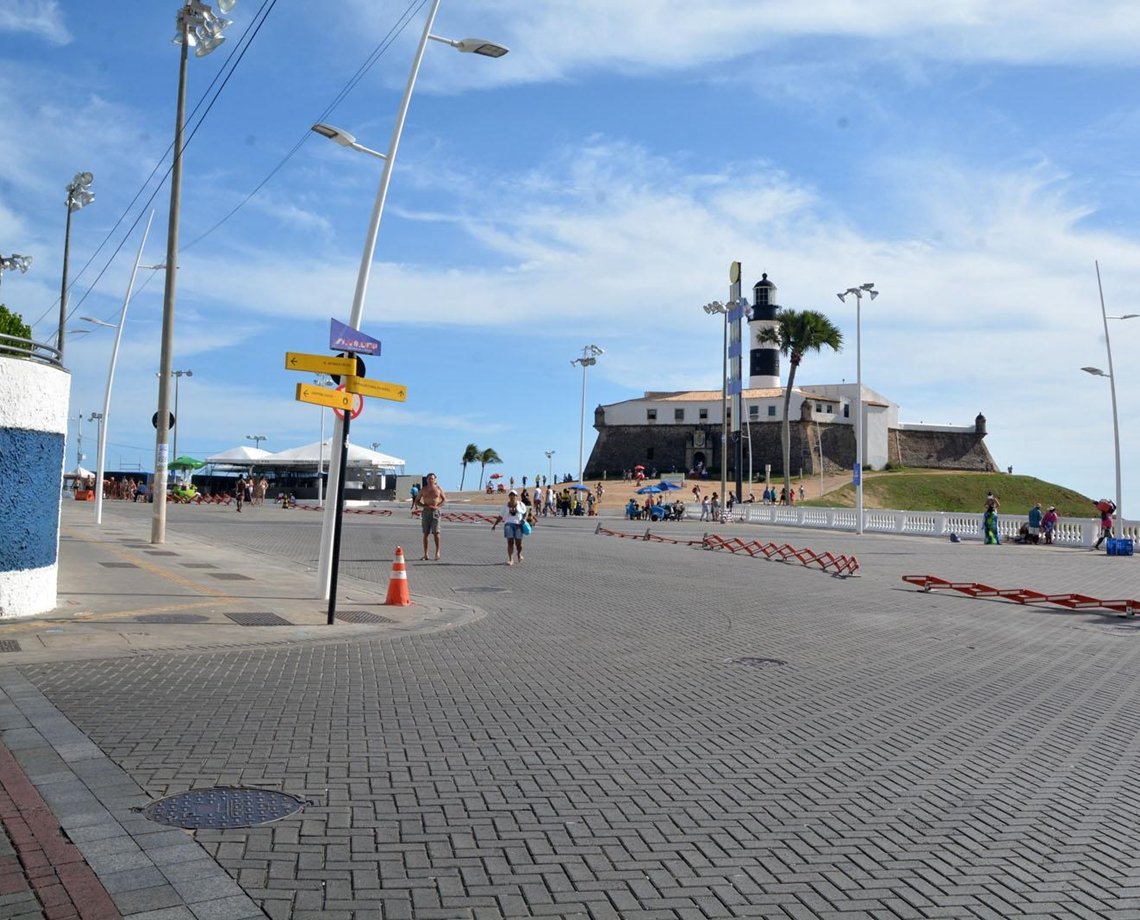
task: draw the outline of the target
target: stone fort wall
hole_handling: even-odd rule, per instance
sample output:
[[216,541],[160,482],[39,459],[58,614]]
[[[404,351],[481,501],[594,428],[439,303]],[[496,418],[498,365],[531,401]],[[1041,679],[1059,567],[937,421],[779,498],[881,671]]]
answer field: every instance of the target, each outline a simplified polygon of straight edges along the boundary
[[[585,478],[615,477],[639,464],[662,474],[692,470],[703,460],[705,469],[720,471],[722,449],[720,426],[652,425],[609,426],[597,423],[598,436],[585,467]],[[977,429],[954,431],[890,429],[888,435],[888,456],[890,464],[910,467],[970,471],[989,471],[997,468],[984,440],[984,426]],[[856,449],[853,426],[847,424],[819,423],[797,420],[790,422],[791,474],[820,475],[820,442],[824,475],[854,468]],[[762,479],[766,463],[771,465],[773,475],[783,475],[781,423],[768,422],[751,425],[752,473]],[[748,435],[741,431],[744,476],[749,468]],[[733,435],[730,431],[727,448],[729,468],[735,475]]]

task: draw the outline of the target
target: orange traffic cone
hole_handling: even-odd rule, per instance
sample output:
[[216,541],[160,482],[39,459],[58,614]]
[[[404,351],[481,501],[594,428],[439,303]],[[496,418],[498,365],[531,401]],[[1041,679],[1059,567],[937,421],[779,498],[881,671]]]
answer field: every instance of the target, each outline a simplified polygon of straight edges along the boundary
[[397,545],[389,583],[385,605],[398,606],[410,606],[411,602],[408,585],[405,560],[402,548]]

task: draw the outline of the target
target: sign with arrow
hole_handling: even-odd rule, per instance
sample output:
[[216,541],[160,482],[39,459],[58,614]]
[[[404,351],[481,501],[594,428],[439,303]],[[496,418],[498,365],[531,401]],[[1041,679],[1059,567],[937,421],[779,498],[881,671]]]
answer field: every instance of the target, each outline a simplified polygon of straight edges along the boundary
[[337,409],[353,411],[356,407],[356,395],[344,391],[324,388],[309,384],[299,383],[296,388],[296,400]]
[[294,352],[285,352],[285,369],[295,371],[305,371],[332,375],[353,374],[356,369],[356,361],[355,357],[339,356],[329,356],[317,354]]
[[360,377],[347,377],[345,385],[347,392],[361,395],[402,402],[406,401],[407,395],[407,390],[405,385],[387,382]]

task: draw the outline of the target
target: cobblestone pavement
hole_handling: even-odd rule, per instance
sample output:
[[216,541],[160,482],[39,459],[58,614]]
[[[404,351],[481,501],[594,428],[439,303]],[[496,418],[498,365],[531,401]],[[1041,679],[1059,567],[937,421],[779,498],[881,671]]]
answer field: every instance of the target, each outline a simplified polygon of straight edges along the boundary
[[[526,562],[508,569],[501,532],[471,524],[444,525],[444,561],[409,564],[411,592],[473,604],[487,614],[475,622],[431,634],[21,666],[20,672],[152,797],[212,785],[269,785],[317,801],[297,817],[259,828],[197,832],[195,837],[269,917],[369,920],[484,918],[873,918],[1140,917],[1140,827],[1135,777],[1140,721],[1140,629],[1133,620],[914,591],[899,576],[914,573],[1116,598],[1140,594],[1134,561],[1056,548],[953,545],[924,539],[735,527],[732,533],[859,555],[863,577],[842,580],[803,567],[594,534],[594,521],[544,522],[526,542]],[[314,562],[318,516],[244,520],[175,510],[170,527],[220,548],[232,543],[305,566]],[[343,572],[383,584],[397,543],[418,558],[419,526],[402,514],[390,519],[348,519]],[[700,537],[703,524],[653,525],[657,534]],[[633,534],[646,526],[606,521]]]

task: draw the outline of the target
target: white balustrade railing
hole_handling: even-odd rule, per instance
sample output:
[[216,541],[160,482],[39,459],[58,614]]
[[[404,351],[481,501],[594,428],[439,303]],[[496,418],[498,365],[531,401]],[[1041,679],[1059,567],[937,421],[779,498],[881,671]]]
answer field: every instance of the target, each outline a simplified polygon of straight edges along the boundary
[[[864,532],[869,533],[884,533],[949,538],[952,533],[965,540],[983,540],[982,513],[887,510],[883,509],[864,509]],[[856,509],[745,503],[736,505],[725,517],[737,522],[856,532]],[[1053,542],[1058,545],[1092,547],[1100,533],[1099,519],[1091,518],[1059,518],[1054,531]],[[999,515],[998,528],[1002,541],[1014,541],[1025,516]],[[1122,524],[1122,535],[1140,544],[1140,522],[1125,520]],[[699,506],[690,505],[686,514],[699,516]]]

